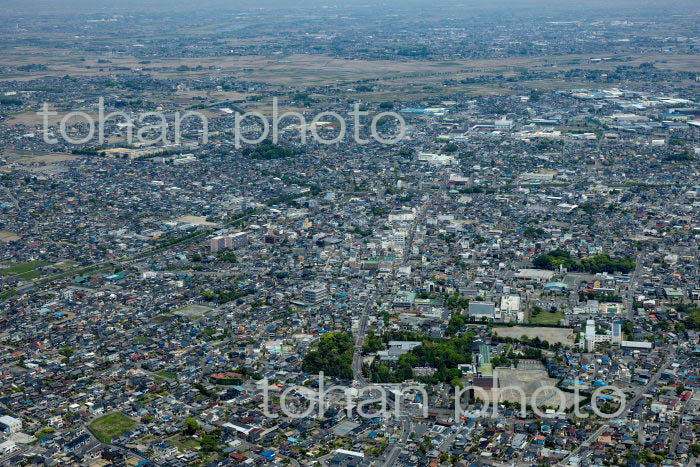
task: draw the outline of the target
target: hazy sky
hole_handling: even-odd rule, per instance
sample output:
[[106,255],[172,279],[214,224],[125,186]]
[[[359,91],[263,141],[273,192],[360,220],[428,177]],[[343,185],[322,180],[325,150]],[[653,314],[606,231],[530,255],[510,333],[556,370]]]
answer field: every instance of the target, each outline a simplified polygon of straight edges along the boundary
[[159,12],[170,13],[178,11],[205,10],[219,10],[234,11],[238,9],[281,7],[286,9],[297,7],[322,9],[329,6],[352,7],[364,6],[374,8],[395,8],[406,11],[414,7],[426,7],[449,14],[450,9],[460,9],[491,10],[519,8],[528,9],[545,9],[561,11],[568,9],[579,11],[584,10],[591,12],[597,10],[626,9],[631,12],[652,9],[663,8],[667,11],[699,11],[698,0],[585,0],[437,0],[383,0],[378,2],[371,0],[344,0],[340,1],[324,0],[199,0],[194,2],[187,0],[0,0],[0,15],[13,16],[20,14],[73,14],[123,12]]

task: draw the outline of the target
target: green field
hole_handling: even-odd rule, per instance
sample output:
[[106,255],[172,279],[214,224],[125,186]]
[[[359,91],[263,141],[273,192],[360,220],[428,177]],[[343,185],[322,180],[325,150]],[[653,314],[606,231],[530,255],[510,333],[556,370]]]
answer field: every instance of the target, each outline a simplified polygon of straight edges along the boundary
[[177,379],[177,375],[174,373],[163,370],[164,371],[159,371],[157,374],[163,377],[171,379]]
[[40,274],[39,271],[34,271],[35,269],[51,264],[47,261],[29,261],[31,262],[21,263],[15,264],[7,268],[0,268],[0,276],[18,276],[23,279],[28,280],[24,278],[26,277],[32,278],[30,273],[36,272],[36,277]]
[[546,311],[542,311],[534,317],[530,316],[529,322],[532,324],[555,325],[559,324],[560,320],[565,318],[564,312],[557,312],[553,313]]
[[17,274],[15,277],[22,280],[27,281],[34,279],[40,276],[41,276],[42,272],[38,270],[32,270],[21,274]]
[[103,416],[97,419],[88,426],[94,434],[103,442],[109,443],[112,439],[120,436],[125,432],[131,430],[138,423],[121,413],[114,413]]
[[12,288],[8,288],[10,289],[6,289],[1,292],[0,293],[0,301],[7,299],[11,297],[17,293],[16,289]]

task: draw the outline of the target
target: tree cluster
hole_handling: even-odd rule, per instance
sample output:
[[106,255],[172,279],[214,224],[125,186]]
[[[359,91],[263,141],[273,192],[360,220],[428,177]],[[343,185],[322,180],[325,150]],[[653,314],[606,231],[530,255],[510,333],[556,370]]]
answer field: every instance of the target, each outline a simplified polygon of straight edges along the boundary
[[248,147],[243,150],[243,154],[257,160],[273,160],[282,159],[294,156],[296,153],[293,149],[287,148],[273,143],[269,140],[265,140],[253,148]]
[[303,371],[313,374],[323,371],[325,375],[338,377],[350,380],[353,376],[352,364],[354,343],[352,337],[347,333],[328,333],[323,335],[313,350],[306,355],[302,363],[302,367]]
[[556,249],[548,253],[537,256],[533,261],[535,266],[542,269],[555,270],[562,266],[566,268],[570,271],[576,271],[596,273],[600,273],[604,272],[611,273],[617,272],[628,273],[632,271],[636,267],[636,263],[630,258],[614,258],[607,254],[601,254],[588,258],[584,258],[579,260],[572,258],[568,251],[560,249]]
[[370,370],[372,382],[379,383],[385,383],[402,382],[409,379],[413,379],[413,368],[420,367],[430,367],[436,370],[433,376],[417,378],[429,384],[435,384],[441,382],[457,382],[463,373],[458,369],[459,365],[472,362],[471,346],[474,336],[470,333],[463,336],[446,340],[434,341],[424,340],[422,345],[416,347],[406,354],[401,356],[396,364],[392,365],[375,360]]

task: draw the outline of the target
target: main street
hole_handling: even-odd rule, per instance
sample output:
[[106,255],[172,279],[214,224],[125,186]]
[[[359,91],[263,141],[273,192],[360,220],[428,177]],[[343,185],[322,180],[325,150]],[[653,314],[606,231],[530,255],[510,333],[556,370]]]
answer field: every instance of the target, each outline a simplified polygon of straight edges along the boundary
[[630,277],[628,293],[626,299],[626,307],[627,315],[629,320],[633,321],[636,310],[634,310],[634,296],[637,286],[639,274],[643,268],[642,261],[642,253],[640,252],[636,258],[636,263],[635,268],[633,272]]
[[[352,366],[354,380],[361,389],[369,384],[362,372],[362,349],[367,331],[369,314],[375,303],[382,293],[381,283],[374,293],[369,296],[362,310],[358,326],[358,330],[356,335]],[[399,418],[402,428],[402,435],[398,442],[391,450],[388,455],[384,464],[386,466],[392,466],[407,443],[409,437],[413,430],[413,422],[410,415],[402,413]],[[410,258],[410,254],[417,227],[424,220],[427,210],[432,198],[426,200],[416,214],[413,221],[410,226],[404,246],[402,258],[402,265],[407,264]],[[393,410],[393,402],[389,399],[388,404],[390,409]],[[390,279],[394,278],[396,274],[396,269],[391,274]],[[400,399],[396,402],[400,405]]]

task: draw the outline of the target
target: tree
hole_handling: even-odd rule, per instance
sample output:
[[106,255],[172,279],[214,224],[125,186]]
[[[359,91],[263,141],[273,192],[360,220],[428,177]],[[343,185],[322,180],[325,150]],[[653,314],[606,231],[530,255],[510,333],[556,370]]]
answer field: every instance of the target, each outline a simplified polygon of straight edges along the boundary
[[367,354],[371,353],[375,353],[383,348],[383,343],[382,339],[374,336],[374,333],[370,332],[365,343],[363,347],[363,353]]
[[624,335],[628,337],[633,336],[634,332],[634,327],[632,322],[628,320],[625,320],[622,325],[621,329]]
[[457,145],[453,143],[447,143],[442,149],[443,152],[447,153],[451,153],[455,152],[459,149]]
[[184,426],[183,433],[189,436],[190,436],[194,435],[196,431],[200,429],[198,422],[193,418],[187,418],[185,421]]

